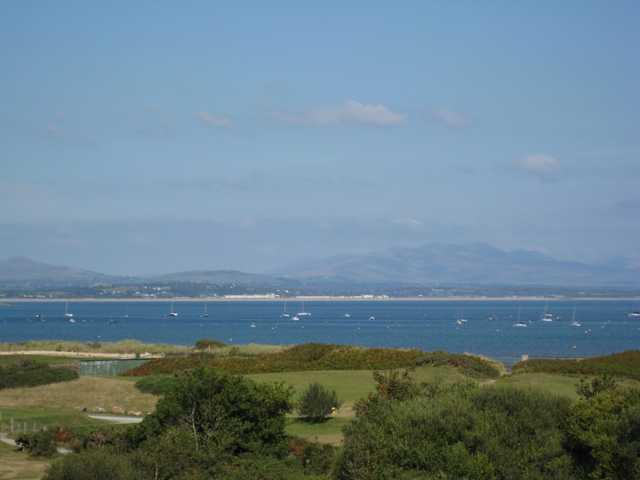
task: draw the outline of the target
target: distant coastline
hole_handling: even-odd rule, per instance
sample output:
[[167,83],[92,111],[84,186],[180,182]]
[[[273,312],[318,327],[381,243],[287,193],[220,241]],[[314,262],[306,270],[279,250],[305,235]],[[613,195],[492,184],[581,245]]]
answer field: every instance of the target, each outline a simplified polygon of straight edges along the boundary
[[239,302],[263,302],[268,303],[290,301],[349,302],[363,302],[418,301],[431,302],[454,301],[588,301],[640,301],[640,297],[613,297],[601,296],[585,297],[563,296],[498,296],[494,297],[484,296],[430,296],[398,297],[374,295],[370,296],[311,296],[277,297],[243,295],[236,295],[228,297],[219,296],[205,297],[182,297],[146,298],[132,297],[112,298],[90,297],[31,298],[3,298],[0,302],[0,306],[15,303],[41,303],[68,302],[142,302]]

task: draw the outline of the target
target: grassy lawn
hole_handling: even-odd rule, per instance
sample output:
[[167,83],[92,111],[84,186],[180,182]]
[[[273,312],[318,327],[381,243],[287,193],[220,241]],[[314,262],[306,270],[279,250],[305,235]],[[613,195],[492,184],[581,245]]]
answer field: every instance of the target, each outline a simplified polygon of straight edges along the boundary
[[11,447],[0,442],[0,480],[36,480],[41,478],[48,465],[47,461],[36,459],[31,459],[26,453],[18,452]]
[[350,422],[350,419],[343,417],[335,417],[321,423],[311,423],[305,422],[296,418],[288,418],[287,423],[286,430],[289,435],[300,437],[310,441],[335,445],[341,444],[343,440],[342,427]]
[[[347,407],[351,406],[356,400],[366,397],[369,393],[374,391],[374,383],[371,370],[336,370],[332,371],[314,371],[259,374],[248,375],[246,376],[260,382],[283,382],[294,387],[297,399],[309,384],[317,382],[328,388],[335,390],[339,399]],[[418,382],[422,382],[439,380],[447,382],[461,381],[469,378],[460,373],[453,367],[427,367],[417,367],[414,371],[414,377]]]
[[70,428],[79,427],[90,427],[104,425],[104,422],[87,417],[84,413],[72,410],[46,407],[17,407],[15,408],[0,408],[0,429],[6,433],[11,434],[10,427],[13,419],[14,430],[13,434],[20,433],[24,431],[30,432],[38,430],[45,426],[49,427],[63,425]]
[[140,392],[131,381],[116,378],[94,377],[82,377],[76,380],[47,385],[28,388],[20,388],[0,390],[0,411],[7,408],[15,408],[38,407],[55,410],[65,410],[79,411],[85,408],[90,411],[98,411],[102,409],[108,412],[120,413],[129,412],[150,412],[154,410],[158,397]]
[[[520,373],[502,377],[496,381],[496,385],[507,385],[519,388],[532,388],[545,391],[554,394],[574,399],[578,398],[576,388],[581,378],[588,378],[583,376],[560,374],[536,373]],[[620,385],[629,387],[640,388],[640,382],[629,379],[617,379]]]

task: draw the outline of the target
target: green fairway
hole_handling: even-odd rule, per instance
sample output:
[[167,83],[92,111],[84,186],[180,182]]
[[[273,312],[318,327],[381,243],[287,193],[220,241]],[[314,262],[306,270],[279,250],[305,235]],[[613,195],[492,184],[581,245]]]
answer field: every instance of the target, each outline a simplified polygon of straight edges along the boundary
[[[374,391],[374,382],[371,370],[335,370],[331,371],[318,371],[290,372],[246,375],[259,382],[283,382],[294,387],[296,399],[310,383],[317,382],[330,389],[335,390],[340,401],[348,405],[352,403]],[[414,370],[413,375],[417,382],[438,381],[450,382],[468,380],[468,378],[452,367],[419,367]]]
[[336,445],[340,444],[343,438],[342,431],[343,426],[349,423],[351,420],[344,417],[334,417],[320,423],[311,423],[303,421],[297,418],[288,418],[287,423],[286,430],[289,435],[304,438],[305,440]]
[[89,418],[84,413],[68,409],[61,409],[42,407],[31,407],[27,408],[0,408],[0,431],[15,436],[17,433],[37,431],[43,427],[64,426],[69,428],[82,427],[91,427],[105,425],[105,422]]
[[13,365],[25,361],[29,361],[40,364],[75,366],[79,365],[79,361],[73,358],[41,355],[0,355],[0,366]]
[[576,388],[579,382],[579,378],[565,375],[537,373],[515,374],[502,377],[496,381],[496,385],[506,385],[518,388],[531,388],[566,397],[573,399],[577,398]]

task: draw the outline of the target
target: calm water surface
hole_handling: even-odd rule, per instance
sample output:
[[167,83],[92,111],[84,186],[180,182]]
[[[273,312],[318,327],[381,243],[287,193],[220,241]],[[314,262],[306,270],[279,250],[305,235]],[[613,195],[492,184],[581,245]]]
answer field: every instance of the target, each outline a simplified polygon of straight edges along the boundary
[[[624,301],[549,302],[549,311],[560,318],[548,323],[539,321],[545,309],[545,302],[467,301],[306,302],[305,309],[313,315],[297,321],[282,317],[284,302],[212,302],[207,305],[208,317],[203,317],[204,303],[195,301],[174,303],[178,318],[168,317],[170,302],[87,302],[69,303],[69,311],[74,314],[75,324],[64,318],[64,303],[17,303],[0,307],[0,342],[12,342],[36,339],[54,339],[92,341],[112,341],[124,339],[179,344],[192,344],[198,339],[207,337],[238,344],[250,343],[289,344],[308,342],[344,343],[368,346],[403,347],[417,347],[427,350],[441,349],[453,352],[470,352],[482,354],[513,364],[523,353],[532,356],[587,356],[640,348],[640,321],[627,318],[626,314],[637,305]],[[292,316],[303,308],[300,303],[288,301],[287,310]],[[571,327],[574,306],[581,327]],[[521,321],[527,324],[526,328],[515,328],[519,308]],[[462,317],[468,321],[461,326],[455,321]],[[37,320],[36,315],[44,316],[44,321]]]

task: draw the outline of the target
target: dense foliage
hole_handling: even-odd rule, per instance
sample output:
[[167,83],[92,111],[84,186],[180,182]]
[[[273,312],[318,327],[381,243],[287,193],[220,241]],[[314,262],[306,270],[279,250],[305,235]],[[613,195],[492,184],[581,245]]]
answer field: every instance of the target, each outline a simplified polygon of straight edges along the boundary
[[475,378],[496,378],[500,376],[500,370],[496,364],[479,356],[460,354],[455,354],[442,351],[427,352],[417,360],[416,365],[423,365],[442,366],[446,365],[458,368],[462,373]]
[[301,417],[309,421],[317,422],[325,420],[332,412],[340,406],[336,392],[328,389],[315,381],[307,387],[302,396],[298,406],[298,410]]
[[252,356],[219,356],[198,354],[194,355],[171,357],[152,360],[137,368],[127,371],[124,375],[141,376],[168,374],[200,367],[216,368],[232,374],[244,374],[318,370],[374,370],[404,368],[419,365],[450,365],[479,377],[495,377],[499,375],[499,370],[487,360],[477,357],[439,352],[429,354],[413,349],[409,350],[382,348],[365,348],[342,345],[310,343],[295,346],[279,352],[260,354]]
[[0,366],[0,389],[8,388],[29,387],[54,383],[73,380],[78,378],[78,373],[72,369],[60,367],[53,367],[41,362],[34,362],[27,359],[4,366]]
[[137,389],[144,393],[149,393],[155,395],[163,395],[171,391],[176,387],[178,380],[175,375],[152,375],[154,376],[143,377],[136,382],[135,385]]
[[56,445],[55,432],[48,430],[42,430],[34,433],[24,434],[16,438],[16,444],[19,449],[27,451],[31,456],[40,456],[49,457],[56,453]]
[[[179,376],[174,389],[170,391],[159,401],[155,412],[139,424],[120,434],[105,436],[92,435],[81,449],[82,453],[62,459],[48,474],[48,480],[90,478],[114,478],[95,476],[81,476],[79,458],[91,465],[87,470],[91,472],[103,472],[112,467],[120,478],[190,479],[203,478],[242,478],[234,476],[237,468],[248,472],[254,467],[257,472],[267,464],[268,470],[288,468],[284,460],[288,451],[285,430],[285,414],[291,410],[291,391],[280,384],[269,385],[259,384],[245,378],[218,373],[213,370],[198,369]],[[274,475],[263,478],[295,478]],[[297,471],[302,474],[302,465],[298,463]],[[110,459],[110,454],[119,456],[118,460]],[[257,474],[251,478],[262,478]]]
[[393,479],[397,478],[470,479],[554,479],[569,478],[570,458],[563,449],[561,424],[569,409],[568,401],[539,393],[503,388],[481,388],[472,384],[424,386],[417,395],[405,400],[385,399],[378,395],[371,398],[367,407],[359,406],[359,416],[345,430],[345,446],[337,471],[337,479]]
[[226,345],[225,343],[214,339],[201,339],[195,342],[195,348],[199,350],[211,350],[217,348],[225,347]]
[[513,373],[526,373],[535,372],[565,374],[596,375],[602,375],[606,374],[610,375],[630,378],[640,380],[640,350],[632,350],[610,355],[580,359],[532,359],[517,363],[513,368]]

